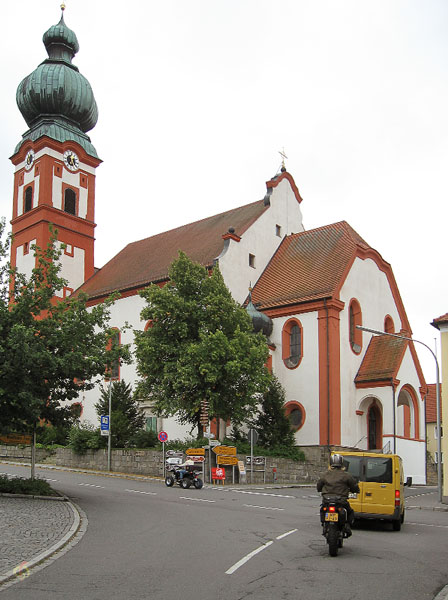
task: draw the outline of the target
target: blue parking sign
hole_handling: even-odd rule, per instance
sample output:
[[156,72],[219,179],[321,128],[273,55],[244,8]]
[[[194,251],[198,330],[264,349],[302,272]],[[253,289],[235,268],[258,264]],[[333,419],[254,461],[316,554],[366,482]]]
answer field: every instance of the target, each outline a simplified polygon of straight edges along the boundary
[[100,423],[101,435],[108,435],[109,433],[109,416],[101,416],[100,419]]

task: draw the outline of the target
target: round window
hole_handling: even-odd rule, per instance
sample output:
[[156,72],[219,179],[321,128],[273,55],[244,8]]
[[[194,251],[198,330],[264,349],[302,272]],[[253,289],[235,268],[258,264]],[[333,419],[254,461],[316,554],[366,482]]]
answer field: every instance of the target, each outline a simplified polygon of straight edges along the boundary
[[302,411],[300,408],[295,408],[289,413],[288,417],[291,425],[294,429],[297,429],[301,427],[303,418]]

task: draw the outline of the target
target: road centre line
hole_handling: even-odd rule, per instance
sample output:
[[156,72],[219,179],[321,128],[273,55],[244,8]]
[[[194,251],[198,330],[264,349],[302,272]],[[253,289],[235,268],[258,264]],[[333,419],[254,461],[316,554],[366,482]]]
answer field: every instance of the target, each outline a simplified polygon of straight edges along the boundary
[[296,497],[291,495],[275,494],[269,493],[257,492],[242,490],[232,490],[237,493],[256,495],[285,498],[291,498],[295,499]]
[[280,540],[292,534],[293,533],[294,533],[299,530],[297,529],[298,528],[294,529],[278,536],[277,535],[276,540]]
[[189,497],[179,497],[179,499],[184,499],[193,501],[202,502],[214,503],[217,501],[213,500],[204,499]]
[[87,483],[79,483],[78,485],[80,486],[91,487],[105,489],[105,486],[101,486]]
[[232,574],[243,565],[251,559],[251,558],[267,548],[268,547],[273,544],[273,541],[270,541],[255,550],[251,552],[241,559],[226,571],[225,574],[229,574],[230,575]]
[[269,507],[259,506],[255,505],[243,504],[243,506],[247,507],[260,508],[258,509],[273,510],[281,511],[285,510],[283,508]]
[[153,492],[142,491],[138,490],[129,489],[125,489],[126,492],[139,493],[139,494],[152,495],[157,495],[157,493]]

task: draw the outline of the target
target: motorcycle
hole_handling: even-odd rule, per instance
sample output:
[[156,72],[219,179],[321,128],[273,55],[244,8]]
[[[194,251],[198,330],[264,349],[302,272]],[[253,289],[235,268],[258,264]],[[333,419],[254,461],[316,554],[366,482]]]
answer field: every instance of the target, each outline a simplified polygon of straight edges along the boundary
[[343,548],[343,540],[351,535],[351,532],[348,525],[348,518],[347,509],[345,506],[345,500],[339,496],[327,496],[322,499],[322,504],[320,508],[320,518],[323,530],[322,535],[326,538],[329,549],[330,556],[337,556],[339,548]]
[[182,479],[180,476],[180,470],[177,466],[171,469],[170,474],[166,475],[165,479],[165,483],[167,487],[173,487],[175,483],[183,489],[189,489],[192,484],[196,489],[201,489],[203,486],[203,482],[199,475],[200,475],[200,471],[194,469],[183,474]]

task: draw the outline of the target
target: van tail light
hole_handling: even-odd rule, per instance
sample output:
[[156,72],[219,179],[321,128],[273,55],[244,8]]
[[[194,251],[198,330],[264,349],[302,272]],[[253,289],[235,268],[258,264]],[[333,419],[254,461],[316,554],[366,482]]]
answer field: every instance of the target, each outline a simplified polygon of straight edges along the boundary
[[401,502],[400,495],[400,490],[396,490],[395,493],[395,507],[399,507]]

